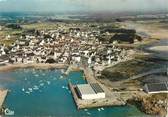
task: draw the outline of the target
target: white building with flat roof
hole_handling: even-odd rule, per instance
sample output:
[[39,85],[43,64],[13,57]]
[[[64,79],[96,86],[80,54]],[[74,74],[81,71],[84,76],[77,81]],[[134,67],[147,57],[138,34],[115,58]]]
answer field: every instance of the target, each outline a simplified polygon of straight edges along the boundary
[[94,83],[92,84],[83,84],[77,85],[76,90],[77,88],[77,92],[80,98],[84,100],[94,99],[98,99],[105,98],[105,93],[98,83]]

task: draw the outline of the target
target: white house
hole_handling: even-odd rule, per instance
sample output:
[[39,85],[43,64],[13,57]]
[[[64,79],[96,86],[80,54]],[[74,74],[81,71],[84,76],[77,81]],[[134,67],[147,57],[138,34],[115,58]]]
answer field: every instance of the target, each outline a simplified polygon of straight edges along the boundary
[[76,62],[80,62],[81,61],[81,57],[79,56],[73,56],[72,59],[73,60]]

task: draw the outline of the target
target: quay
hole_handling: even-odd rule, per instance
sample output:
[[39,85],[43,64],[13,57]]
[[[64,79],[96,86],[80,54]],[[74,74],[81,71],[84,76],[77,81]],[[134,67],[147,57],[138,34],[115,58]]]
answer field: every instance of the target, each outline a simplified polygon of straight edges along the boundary
[[89,83],[98,83],[104,91],[105,93],[105,98],[98,99],[84,100],[80,98],[76,90],[76,85],[72,85],[69,81],[69,87],[72,93],[72,95],[76,104],[77,108],[79,109],[90,108],[99,107],[116,106],[122,106],[126,105],[126,103],[123,98],[119,95],[121,94],[115,94],[117,93],[113,92],[105,86],[95,79],[93,71],[89,68],[88,67],[86,68],[81,68],[84,72],[85,78],[88,84]]
[[0,89],[0,110],[2,107],[8,92],[8,90],[4,89]]
[[76,86],[75,86],[70,83],[69,82],[69,87],[72,93],[73,97],[73,98],[78,109],[91,108],[97,107],[101,107],[116,106],[122,106],[123,104],[123,107],[126,103],[122,100],[121,100],[114,95],[113,97],[108,97],[100,99],[84,100],[81,99],[78,95],[76,90]]
[[64,74],[67,75],[72,71],[80,71],[81,69],[76,65],[69,65],[67,69]]

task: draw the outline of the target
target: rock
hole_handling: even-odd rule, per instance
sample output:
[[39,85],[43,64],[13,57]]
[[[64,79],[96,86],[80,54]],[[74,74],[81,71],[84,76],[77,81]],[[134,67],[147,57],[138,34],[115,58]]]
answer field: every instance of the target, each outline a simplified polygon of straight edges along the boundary
[[147,114],[160,116],[163,117],[165,116],[167,112],[166,112],[167,110],[165,108],[164,100],[157,99],[159,98],[156,96],[147,97],[143,97],[139,96],[140,97],[136,96],[138,97],[135,97],[127,102],[130,102],[128,103],[134,104],[142,111]]

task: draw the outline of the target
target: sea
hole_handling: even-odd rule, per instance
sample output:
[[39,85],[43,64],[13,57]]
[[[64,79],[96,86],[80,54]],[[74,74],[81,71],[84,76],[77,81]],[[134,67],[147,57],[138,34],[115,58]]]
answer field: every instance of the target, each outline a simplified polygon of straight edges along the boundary
[[69,91],[68,82],[70,82],[73,84],[85,84],[86,82],[83,75],[83,72],[70,72],[69,75],[63,75],[64,69],[57,69],[39,70],[30,68],[28,69],[18,69],[13,71],[3,72],[0,73],[0,88],[4,88],[9,89],[9,92],[6,99],[4,103],[4,106],[15,112],[14,116],[19,117],[25,117],[23,116],[30,117],[73,117],[140,117],[145,115],[134,106],[132,105],[112,107],[107,107],[87,109],[83,109],[79,110],[77,109],[70,90]]

